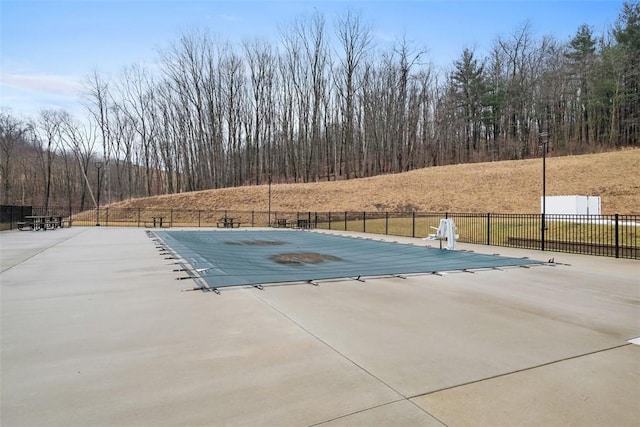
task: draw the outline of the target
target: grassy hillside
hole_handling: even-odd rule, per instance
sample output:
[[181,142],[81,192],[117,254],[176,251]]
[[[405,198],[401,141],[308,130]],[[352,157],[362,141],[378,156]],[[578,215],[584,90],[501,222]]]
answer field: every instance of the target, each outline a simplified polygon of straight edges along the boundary
[[[542,190],[542,159],[468,164],[428,168],[399,174],[345,181],[298,184],[272,184],[271,211],[400,211],[445,212],[539,213]],[[615,213],[628,214],[640,213],[640,149],[628,149],[621,151],[589,155],[547,158],[547,195],[592,195],[601,197],[603,214]],[[221,209],[266,211],[268,207],[268,185],[202,191],[137,199],[113,204],[112,207],[152,207],[215,210]]]

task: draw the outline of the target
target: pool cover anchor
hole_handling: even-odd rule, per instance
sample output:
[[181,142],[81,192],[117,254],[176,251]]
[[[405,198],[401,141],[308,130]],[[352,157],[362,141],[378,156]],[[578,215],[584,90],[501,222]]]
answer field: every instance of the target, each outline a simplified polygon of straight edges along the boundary
[[[203,292],[213,292],[219,295],[221,294],[219,289],[210,287],[207,285],[204,285],[195,287],[192,288],[182,289],[181,292],[195,291],[199,290]],[[198,278],[193,278],[196,279]]]
[[197,291],[200,290],[200,291],[205,290],[205,287],[203,286],[198,286],[200,287],[195,287],[183,289],[181,289],[181,292]]
[[555,258],[551,258],[544,264],[551,266],[555,266],[559,265],[566,266],[571,266],[571,264],[558,262],[555,261]]
[[319,287],[319,284],[316,282],[310,279],[305,282],[314,286]]

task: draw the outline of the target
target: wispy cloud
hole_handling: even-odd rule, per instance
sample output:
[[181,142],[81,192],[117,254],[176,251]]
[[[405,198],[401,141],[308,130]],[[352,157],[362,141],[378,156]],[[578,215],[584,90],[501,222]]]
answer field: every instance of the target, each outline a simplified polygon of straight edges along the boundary
[[43,74],[21,74],[0,72],[0,86],[18,90],[33,92],[43,93],[54,95],[75,97],[82,91],[83,86],[79,78],[72,76],[51,75]]
[[72,76],[20,73],[8,73],[0,70],[0,91],[2,95],[0,106],[9,108],[34,119],[40,111],[47,109],[63,109],[78,117],[83,114],[83,107],[78,101],[83,90],[82,79]]

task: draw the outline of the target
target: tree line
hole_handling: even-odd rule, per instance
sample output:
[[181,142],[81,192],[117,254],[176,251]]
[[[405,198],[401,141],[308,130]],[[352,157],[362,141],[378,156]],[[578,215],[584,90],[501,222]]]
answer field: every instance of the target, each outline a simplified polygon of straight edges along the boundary
[[87,78],[83,100],[88,115],[82,120],[63,110],[44,110],[35,118],[21,119],[5,108],[0,113],[0,177],[3,204],[94,206],[101,193],[104,201],[111,202],[136,197],[273,182],[302,182],[349,179],[457,163],[517,159],[541,155],[542,146],[556,155],[578,154],[640,145],[640,2],[625,3],[614,26],[603,34],[595,34],[587,24],[580,26],[569,41],[560,41],[551,36],[534,37],[530,23],[524,23],[507,36],[498,36],[484,56],[465,48],[447,70],[438,70],[429,62],[426,50],[402,37],[388,50],[374,45],[373,30],[359,15],[347,11],[331,27],[321,13],[300,18],[282,30],[276,46],[258,38],[234,46],[203,31],[185,34],[159,53],[158,67],[129,66],[113,79],[94,72]]

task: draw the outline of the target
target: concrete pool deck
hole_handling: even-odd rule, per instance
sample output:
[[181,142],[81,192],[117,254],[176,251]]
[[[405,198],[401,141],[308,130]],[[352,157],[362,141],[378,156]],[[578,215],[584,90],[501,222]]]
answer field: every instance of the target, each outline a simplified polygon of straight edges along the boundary
[[[316,286],[306,284],[224,289],[221,294],[181,291],[193,286],[167,257],[163,257],[143,228],[74,227],[50,232],[0,232],[1,386],[1,426],[273,425],[310,426],[382,425],[403,426],[526,425],[637,426],[640,422],[640,346],[626,342],[640,335],[640,261],[461,244],[460,249],[545,260],[554,258],[557,265],[450,274],[371,279],[363,283],[352,280],[331,280]],[[433,246],[439,243],[401,237],[366,235],[373,238]]]

